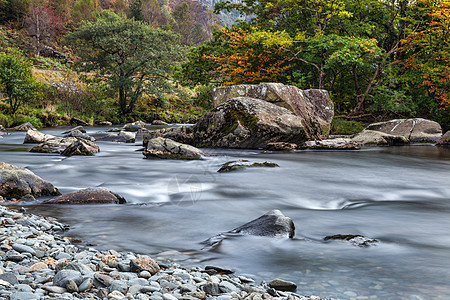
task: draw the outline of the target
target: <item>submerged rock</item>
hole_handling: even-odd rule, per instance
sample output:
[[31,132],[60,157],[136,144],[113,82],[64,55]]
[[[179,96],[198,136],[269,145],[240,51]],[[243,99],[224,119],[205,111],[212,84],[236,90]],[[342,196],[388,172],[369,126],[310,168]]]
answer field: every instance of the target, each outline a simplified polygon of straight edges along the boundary
[[380,132],[400,137],[404,137],[408,139],[411,143],[435,143],[441,138],[442,134],[442,128],[438,123],[433,121],[420,118],[415,118],[411,119],[398,119],[392,120],[385,122],[373,123],[366,127],[366,130],[371,130]]
[[450,131],[447,131],[442,137],[436,144],[436,146],[445,146],[449,147],[450,145]]
[[75,141],[66,148],[61,154],[61,155],[65,156],[82,155],[87,156],[91,156],[100,151],[99,146],[92,142],[92,141],[80,139],[76,141]]
[[123,131],[121,131],[117,134],[109,134],[103,137],[97,139],[97,141],[106,141],[115,142],[130,143],[134,143],[136,139],[136,133]]
[[403,136],[398,136],[372,130],[368,130],[366,129],[359,133],[350,140],[358,145],[367,146],[373,145],[384,146],[396,146],[405,145],[409,144],[409,139]]
[[355,142],[353,141],[349,138],[336,138],[332,139],[329,139],[312,141],[308,141],[305,143],[305,147],[311,149],[332,150],[356,150],[360,149],[359,145]]
[[0,196],[7,198],[19,198],[27,194],[35,196],[56,195],[60,195],[60,193],[51,183],[47,182],[29,170],[6,163],[0,161]]
[[213,92],[213,105],[216,107],[223,104],[227,101],[236,97],[248,97],[266,101],[288,109],[296,115],[300,117],[304,120],[304,125],[311,139],[321,138],[329,130],[332,119],[334,115],[334,105],[327,91],[318,89],[302,90],[294,86],[289,86],[279,83],[262,83],[255,85],[244,84],[240,85],[216,88]]
[[214,236],[203,242],[206,246],[203,249],[210,249],[219,245],[226,238],[227,234],[235,234],[250,235],[270,237],[278,237],[293,238],[295,234],[295,226],[292,219],[283,215],[281,211],[277,210],[271,210],[262,216],[228,232]]
[[340,240],[347,241],[352,244],[356,246],[363,247],[367,247],[372,245],[379,242],[378,241],[378,240],[365,237],[361,235],[355,235],[347,234],[349,235],[344,235],[338,234],[340,235],[327,236],[323,239],[326,241],[335,240]]
[[189,160],[198,160],[202,159],[202,155],[207,155],[204,152],[192,146],[176,142],[172,140],[160,137],[158,137],[147,141],[147,144],[143,154],[146,158],[172,159]]
[[246,97],[239,97],[230,100],[204,115],[196,124],[193,129],[194,145],[200,147],[227,148],[253,149],[264,148],[270,143],[277,142],[285,142],[289,143],[300,144],[309,139],[309,135],[303,124],[304,120],[287,109],[265,101]]
[[121,196],[112,192],[105,188],[94,187],[96,188],[89,188],[65,194],[55,198],[48,200],[42,202],[42,204],[123,204],[127,201]]
[[221,167],[217,172],[221,173],[230,172],[245,168],[262,167],[279,167],[279,165],[275,163],[267,162],[256,162],[252,163],[247,160],[241,160],[237,161],[231,161],[224,164]]

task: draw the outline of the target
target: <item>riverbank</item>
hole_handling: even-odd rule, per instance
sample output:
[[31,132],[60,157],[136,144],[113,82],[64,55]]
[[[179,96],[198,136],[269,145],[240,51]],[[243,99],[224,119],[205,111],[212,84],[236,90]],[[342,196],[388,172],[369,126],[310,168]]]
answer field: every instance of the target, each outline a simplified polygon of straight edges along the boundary
[[318,296],[302,296],[288,290],[294,288],[284,281],[257,284],[249,275],[240,276],[218,268],[183,268],[176,264],[157,264],[147,256],[131,252],[123,253],[114,250],[100,251],[93,248],[82,248],[77,246],[68,238],[60,234],[69,228],[52,218],[46,218],[26,213],[23,209],[17,211],[1,206],[0,211],[0,288],[0,298],[13,300],[24,299],[135,299],[170,300],[183,299],[187,300],[202,299],[285,299],[318,300]]

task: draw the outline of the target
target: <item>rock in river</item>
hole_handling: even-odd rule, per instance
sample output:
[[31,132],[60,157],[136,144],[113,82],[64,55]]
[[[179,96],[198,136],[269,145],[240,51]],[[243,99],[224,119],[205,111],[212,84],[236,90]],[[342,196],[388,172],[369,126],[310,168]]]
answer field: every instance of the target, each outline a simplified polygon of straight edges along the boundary
[[6,163],[0,161],[0,196],[8,198],[19,198],[27,194],[30,194],[34,196],[55,195],[60,195],[59,191],[50,183],[45,181],[29,170]]
[[31,143],[31,144],[35,143],[36,144],[43,143],[49,140],[54,139],[57,137],[52,135],[42,133],[36,130],[32,129],[31,129],[26,132],[26,133],[24,141],[24,144]]
[[228,232],[219,234],[219,235],[212,237],[205,241],[203,243],[206,249],[210,249],[217,246],[225,239],[227,234],[239,234],[260,236],[293,238],[295,234],[295,226],[292,219],[283,215],[281,211],[277,210],[271,210],[262,216]]
[[136,133],[133,132],[121,131],[117,134],[109,134],[100,138],[97,139],[97,141],[108,141],[115,142],[130,143],[134,143],[136,138]]
[[97,188],[89,188],[65,194],[55,198],[48,200],[42,202],[42,204],[122,204],[127,202],[123,197],[112,192],[105,188]]
[[358,145],[367,146],[373,145],[386,146],[394,146],[405,145],[409,144],[409,139],[403,136],[398,136],[372,130],[368,130],[366,129],[359,133],[350,140]]
[[31,123],[27,122],[20,125],[16,126],[12,128],[8,128],[9,131],[21,131],[36,130],[36,129]]
[[245,168],[264,167],[279,167],[279,165],[275,163],[267,162],[255,162],[253,163],[247,160],[241,160],[237,161],[231,161],[224,164],[221,167],[217,172],[222,173],[230,172]]
[[87,156],[91,156],[100,151],[99,146],[89,140],[80,139],[76,141],[75,141],[66,148],[61,154],[61,155],[65,156],[82,155]]
[[435,143],[441,138],[442,134],[442,129],[440,125],[436,122],[420,118],[415,118],[413,119],[396,119],[385,122],[373,123],[366,127],[366,130],[371,130],[380,132],[388,134],[407,138],[410,142],[415,143]]
[[330,126],[334,113],[334,105],[327,91],[318,89],[302,90],[294,86],[289,86],[279,83],[262,83],[255,85],[244,84],[240,85],[216,88],[213,92],[213,104],[215,107],[223,104],[230,99],[237,97],[248,97],[266,101],[288,109],[304,120],[303,124],[311,139],[316,139],[321,137],[324,133],[329,131]]
[[180,143],[162,137],[158,137],[148,141],[145,149],[143,153],[146,158],[172,159],[189,160],[198,160],[202,159],[202,155],[206,155],[204,152],[192,146]]
[[437,143],[436,146],[445,146],[449,147],[450,145],[450,131],[447,131]]
[[344,235],[339,234],[337,235],[327,236],[323,239],[326,241],[334,240],[338,240],[347,241],[353,245],[361,247],[367,247],[372,245],[378,242],[378,240],[365,237],[361,235],[354,235],[350,234]]
[[193,129],[194,145],[198,147],[229,148],[252,149],[265,148],[269,143],[278,142],[283,142],[301,144],[310,138],[308,133],[304,125],[304,119],[296,115],[287,109],[265,101],[246,97],[239,97],[230,100],[204,115],[196,124]]

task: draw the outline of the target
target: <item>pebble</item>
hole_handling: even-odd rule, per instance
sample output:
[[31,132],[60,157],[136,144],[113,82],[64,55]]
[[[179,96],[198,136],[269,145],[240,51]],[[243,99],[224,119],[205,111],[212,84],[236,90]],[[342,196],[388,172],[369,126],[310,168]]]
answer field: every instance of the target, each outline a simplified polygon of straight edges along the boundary
[[221,274],[210,275],[199,267],[186,269],[174,264],[167,265],[161,270],[157,262],[148,256],[132,253],[122,253],[114,250],[100,251],[93,248],[81,249],[71,244],[69,240],[58,235],[57,231],[68,229],[66,225],[24,212],[14,212],[5,207],[0,206],[0,224],[8,224],[0,228],[0,299],[25,300],[44,300],[59,299],[66,300],[94,299],[123,300],[129,299],[146,300],[205,300],[214,299],[221,300],[242,299],[255,300],[272,299],[271,292],[288,300],[304,300],[321,299],[313,296],[299,296],[288,291],[275,291],[265,285],[259,285],[248,275],[236,277],[232,274]]

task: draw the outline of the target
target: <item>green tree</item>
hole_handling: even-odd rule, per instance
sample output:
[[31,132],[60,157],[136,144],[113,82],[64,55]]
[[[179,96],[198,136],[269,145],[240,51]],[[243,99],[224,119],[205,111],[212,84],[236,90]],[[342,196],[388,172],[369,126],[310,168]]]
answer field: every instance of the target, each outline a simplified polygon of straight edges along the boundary
[[132,112],[143,93],[152,94],[161,94],[171,89],[170,78],[174,65],[182,59],[182,52],[175,35],[170,32],[159,29],[154,29],[145,23],[131,19],[124,19],[110,11],[103,11],[96,22],[87,22],[67,36],[67,40],[77,52],[81,59],[79,65],[82,70],[89,72],[95,72],[95,80],[105,82],[113,89],[117,91],[119,108],[122,114],[126,115]]
[[9,53],[3,52],[0,53],[0,93],[5,96],[10,108],[12,115],[16,112],[22,103],[30,101],[37,98],[41,95],[40,90],[40,85],[32,77],[32,63],[20,55],[20,51],[8,49]]

